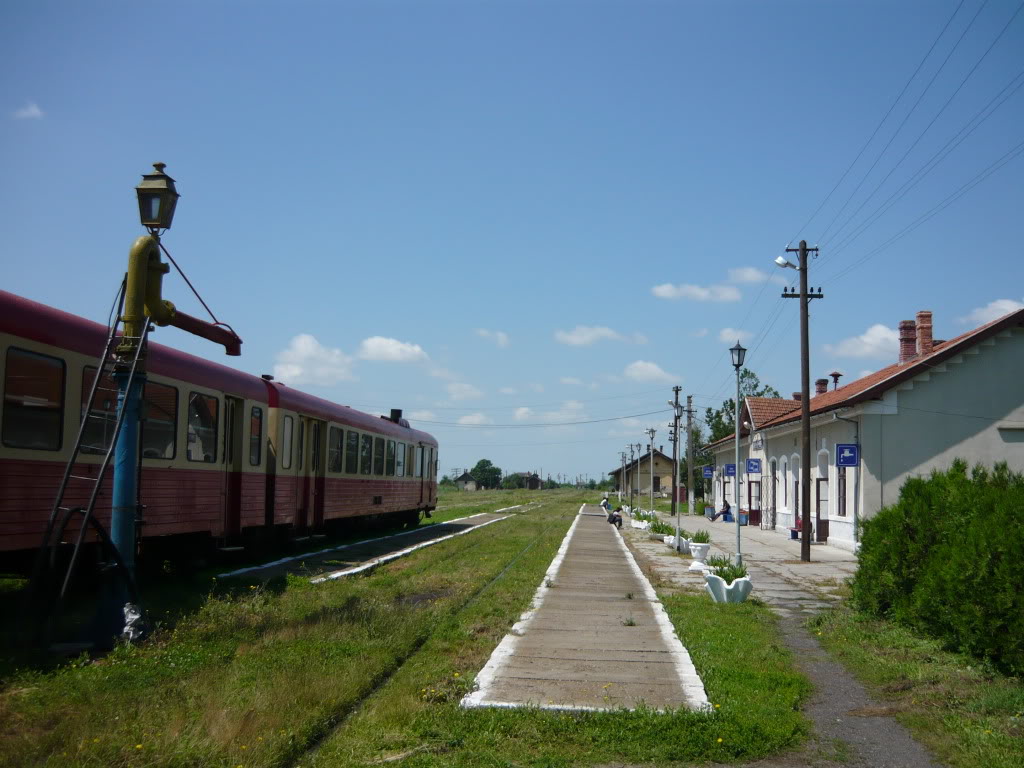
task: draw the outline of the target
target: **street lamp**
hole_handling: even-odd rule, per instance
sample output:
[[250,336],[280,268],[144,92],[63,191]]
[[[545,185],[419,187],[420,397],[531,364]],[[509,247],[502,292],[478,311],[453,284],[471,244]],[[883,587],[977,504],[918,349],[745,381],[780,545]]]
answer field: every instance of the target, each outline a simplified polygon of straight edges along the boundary
[[734,514],[736,523],[736,544],[735,563],[742,566],[740,516],[740,372],[744,363],[746,350],[737,340],[736,345],[730,349],[732,361],[736,374],[736,391],[734,424],[735,464]]
[[650,477],[650,486],[649,490],[650,498],[650,513],[654,515],[654,493],[653,489],[654,483],[654,459],[653,455],[654,447],[654,438],[656,431],[653,427],[647,429],[646,432],[650,439],[649,457]]
[[157,230],[171,228],[177,201],[180,196],[176,191],[173,178],[164,173],[165,163],[158,162],[153,164],[154,172],[143,175],[143,181],[135,188],[138,200],[141,224],[155,234]]

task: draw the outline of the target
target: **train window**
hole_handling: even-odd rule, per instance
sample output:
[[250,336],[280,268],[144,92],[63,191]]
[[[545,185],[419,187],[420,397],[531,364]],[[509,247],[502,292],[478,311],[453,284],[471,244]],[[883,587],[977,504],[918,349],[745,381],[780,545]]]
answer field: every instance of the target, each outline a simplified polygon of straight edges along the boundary
[[187,458],[191,461],[210,463],[216,463],[217,451],[218,410],[219,402],[216,397],[191,391],[189,399],[187,447]]
[[435,459],[436,451],[433,447],[430,450],[430,461],[428,469],[428,477],[434,478],[435,474],[435,466],[436,468]]
[[347,435],[346,442],[345,465],[345,472],[351,474],[358,474],[359,444],[359,434],[350,430]]
[[406,468],[406,472],[407,476],[414,476],[415,470],[414,471],[415,463],[415,445],[408,445],[408,452]]
[[8,447],[55,451],[60,450],[62,443],[65,364],[63,360],[11,347],[7,352],[4,385],[2,443]]
[[254,405],[251,409],[250,422],[250,446],[249,463],[253,466],[259,466],[261,462],[263,418],[263,409]]
[[[82,454],[105,455],[113,438],[117,409],[117,385],[110,374],[106,374],[101,381],[88,410],[88,417],[85,422],[80,450]],[[91,366],[83,369],[81,401],[82,417],[86,416],[87,400],[92,388],[97,369]]]
[[281,446],[281,464],[283,469],[289,469],[292,464],[292,449],[293,427],[294,420],[292,416],[286,415],[283,418],[283,422]]
[[343,431],[339,428],[331,426],[329,430],[328,461],[328,471],[335,472],[342,472],[343,435]]
[[360,473],[366,475],[371,474],[372,468],[372,462],[373,438],[369,435],[361,435],[360,463]]
[[380,437],[375,437],[374,442],[373,474],[378,475],[384,475],[385,463],[385,443],[384,439]]
[[297,440],[297,466],[299,470],[303,470],[303,464],[304,444],[305,432],[304,428],[305,424],[304,420],[300,417],[299,422]]
[[387,448],[385,470],[385,475],[390,476],[395,476],[396,448],[396,441],[392,440],[387,440]]
[[423,477],[423,446],[416,446],[415,471],[415,477]]
[[319,422],[313,422],[311,425],[310,436],[311,440],[310,453],[310,470],[314,473],[318,472],[319,468],[319,462],[321,450],[320,441],[321,431]]
[[[143,391],[143,405],[140,438],[143,458],[172,459],[176,456],[176,439],[178,392],[175,387],[153,382],[146,382]],[[216,414],[216,400],[214,400],[214,414]]]
[[396,458],[395,475],[401,477],[405,475],[405,464],[407,447],[405,443],[398,442],[395,454]]

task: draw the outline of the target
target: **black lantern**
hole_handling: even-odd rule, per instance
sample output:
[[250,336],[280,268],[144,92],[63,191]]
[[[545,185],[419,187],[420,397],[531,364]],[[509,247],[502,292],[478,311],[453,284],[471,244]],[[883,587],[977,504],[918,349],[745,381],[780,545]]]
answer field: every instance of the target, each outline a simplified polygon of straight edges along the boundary
[[747,350],[737,341],[736,346],[730,349],[732,357],[732,365],[738,370],[743,366],[746,352]]
[[165,163],[153,163],[154,172],[145,174],[142,181],[136,188],[139,206],[141,223],[150,230],[169,229],[171,226],[177,201],[179,197],[174,185],[174,179],[164,173]]

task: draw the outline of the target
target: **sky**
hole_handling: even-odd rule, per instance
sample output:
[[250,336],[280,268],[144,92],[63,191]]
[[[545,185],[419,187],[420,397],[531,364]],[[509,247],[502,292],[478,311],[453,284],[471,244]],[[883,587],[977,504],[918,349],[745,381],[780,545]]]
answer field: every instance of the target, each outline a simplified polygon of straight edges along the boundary
[[[801,239],[820,248],[807,273],[825,297],[811,303],[811,378],[840,370],[844,383],[896,361],[898,322],[931,309],[936,338],[949,338],[1024,304],[1021,201],[1024,190],[1024,13],[1018,0],[796,1],[345,0],[180,0],[176,3],[11,1],[0,10],[0,246],[4,290],[105,322],[133,240],[141,234],[133,188],[154,161],[164,162],[181,195],[173,225],[162,241],[216,315],[245,340],[240,359],[174,328],[158,329],[154,340],[376,414],[396,408],[439,440],[442,474],[488,459],[506,471],[535,471],[558,478],[601,477],[652,427],[666,452],[673,385],[701,412],[730,396],[735,384],[728,348],[742,341],[751,371],[786,395],[800,388],[798,304],[779,295],[798,275],[772,262]],[[206,312],[174,273],[166,278],[164,296],[192,315]]]

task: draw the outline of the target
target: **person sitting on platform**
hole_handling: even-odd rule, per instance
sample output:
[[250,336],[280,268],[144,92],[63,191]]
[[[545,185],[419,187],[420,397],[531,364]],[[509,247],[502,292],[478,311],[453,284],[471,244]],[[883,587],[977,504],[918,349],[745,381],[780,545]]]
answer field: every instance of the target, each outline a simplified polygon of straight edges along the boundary
[[731,506],[726,498],[723,502],[723,506],[721,510],[710,517],[710,521],[713,522],[717,520],[718,518],[731,512]]
[[608,514],[607,522],[614,525],[621,530],[623,520],[621,512],[623,507],[619,506],[613,511]]

